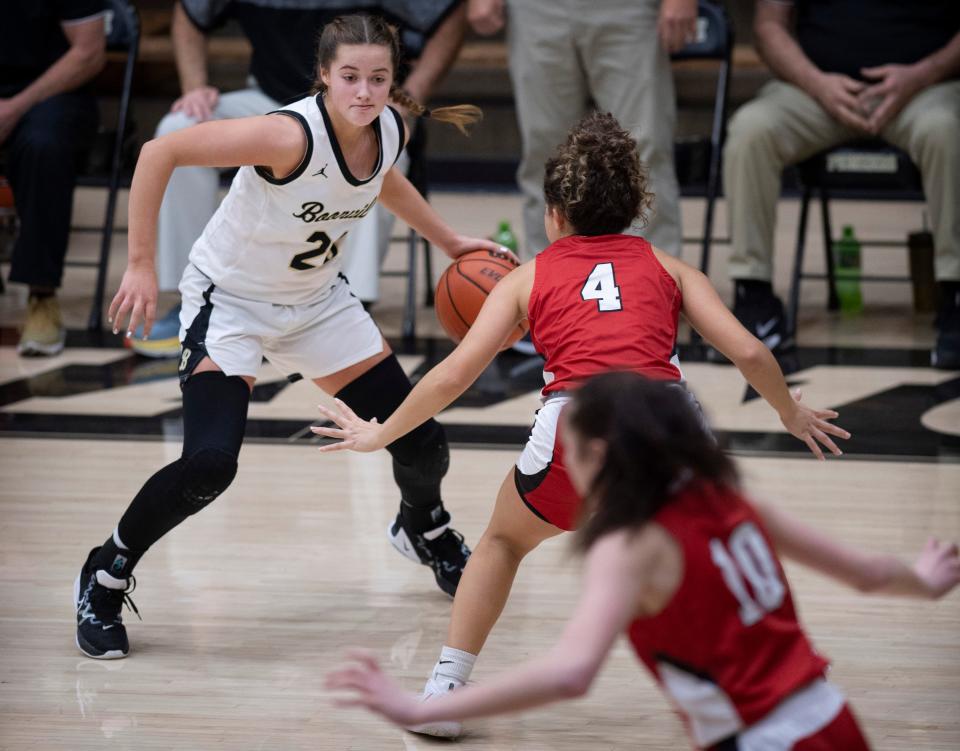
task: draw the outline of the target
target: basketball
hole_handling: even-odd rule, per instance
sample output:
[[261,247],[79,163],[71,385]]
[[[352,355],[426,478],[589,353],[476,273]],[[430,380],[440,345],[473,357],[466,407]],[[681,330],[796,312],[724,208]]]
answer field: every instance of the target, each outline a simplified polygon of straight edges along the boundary
[[[509,258],[493,251],[478,250],[464,254],[450,264],[439,279],[435,299],[437,317],[447,335],[456,342],[461,341],[475,320],[490,291],[507,274],[518,266]],[[502,345],[501,350],[509,347],[527,333],[526,321],[519,323]]]

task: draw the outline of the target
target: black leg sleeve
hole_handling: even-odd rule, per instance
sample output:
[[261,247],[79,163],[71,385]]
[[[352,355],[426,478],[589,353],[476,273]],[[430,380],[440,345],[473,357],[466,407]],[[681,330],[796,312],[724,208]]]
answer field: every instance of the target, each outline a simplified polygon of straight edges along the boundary
[[[440,424],[431,419],[386,447],[394,459],[394,476],[401,493],[401,509],[406,525],[414,532],[426,531],[450,520],[442,505],[440,485],[449,465],[449,453],[445,432]],[[390,356],[343,388],[335,395],[348,405],[358,416],[368,420],[375,417],[382,423],[392,414],[412,389],[409,380],[394,356]]]
[[236,473],[238,455],[243,438],[250,395],[249,387],[239,376],[228,377],[220,372],[205,372],[189,377],[183,389],[184,444],[181,457],[158,471],[145,483],[120,520],[118,531],[121,541],[132,550],[144,551],[177,525],[210,503],[230,485]]

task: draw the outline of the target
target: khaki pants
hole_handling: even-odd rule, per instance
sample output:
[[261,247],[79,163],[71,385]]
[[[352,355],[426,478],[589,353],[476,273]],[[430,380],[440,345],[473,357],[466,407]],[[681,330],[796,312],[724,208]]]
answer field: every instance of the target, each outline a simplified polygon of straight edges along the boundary
[[673,163],[673,140],[676,115],[672,74],[668,57],[659,43],[656,30],[660,0],[507,0],[509,62],[524,153],[517,177],[524,196],[524,259],[532,258],[548,244],[543,224],[544,203],[543,194],[544,163],[586,111],[587,99],[591,96],[599,110],[612,113],[638,142],[640,155],[648,170],[650,189],[657,195],[648,227],[635,226],[631,230],[648,238],[653,244],[677,256],[680,251],[679,193]]
[[[781,81],[769,82],[756,98],[739,109],[731,120],[724,155],[724,190],[727,198],[733,250],[727,270],[732,278],[771,280],[775,217],[783,167],[802,161],[820,151],[859,137],[860,133],[834,120],[814,99],[797,87]],[[919,168],[934,231],[935,267],[937,280],[960,280],[960,80],[935,85],[917,94],[882,130],[880,137],[906,152]]]

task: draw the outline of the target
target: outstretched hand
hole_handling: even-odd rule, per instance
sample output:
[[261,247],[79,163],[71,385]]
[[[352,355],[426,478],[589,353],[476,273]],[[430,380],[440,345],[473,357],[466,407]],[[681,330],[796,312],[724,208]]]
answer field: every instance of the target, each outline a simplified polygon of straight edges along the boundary
[[912,568],[928,594],[932,599],[940,598],[954,588],[960,581],[960,561],[957,544],[941,542],[934,538],[930,538]]
[[382,671],[377,661],[372,654],[364,650],[348,650],[347,657],[350,663],[329,673],[325,684],[328,689],[348,691],[349,697],[336,699],[334,703],[339,707],[362,707],[376,713],[401,726],[414,725],[420,721],[416,714],[421,705],[415,697],[405,692]]
[[321,405],[317,406],[322,416],[340,427],[315,426],[310,429],[315,434],[330,438],[341,439],[336,443],[329,443],[318,448],[322,452],[329,452],[347,450],[359,452],[371,452],[384,448],[386,444],[380,437],[382,427],[375,418],[369,421],[364,420],[358,416],[341,399],[334,399],[336,410]]
[[844,439],[850,439],[850,433],[828,421],[838,417],[838,412],[831,410],[817,410],[801,404],[801,392],[797,390],[792,393],[794,400],[793,409],[786,415],[780,414],[782,423],[791,434],[806,444],[810,450],[818,459],[823,460],[824,456],[820,446],[824,446],[834,455],[839,456],[843,453],[830,437],[831,435]]

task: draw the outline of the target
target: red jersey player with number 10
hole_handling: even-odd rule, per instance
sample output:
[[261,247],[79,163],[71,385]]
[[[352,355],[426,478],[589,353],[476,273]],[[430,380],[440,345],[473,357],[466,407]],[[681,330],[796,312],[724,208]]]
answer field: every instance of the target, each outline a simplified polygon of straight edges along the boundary
[[[491,521],[465,569],[454,603],[447,641],[424,692],[429,697],[463,685],[508,596],[520,560],[545,539],[575,527],[582,504],[566,473],[557,427],[559,416],[573,391],[588,377],[611,370],[626,370],[668,382],[688,399],[673,352],[679,313],[683,313],[695,329],[738,367],[750,384],[777,411],[786,429],[822,458],[818,442],[836,454],[841,454],[829,435],[847,438],[847,432],[829,422],[837,413],[810,409],[790,394],[778,364],[766,347],[738,323],[702,273],[651,246],[646,240],[621,233],[646,210],[652,200],[634,141],[609,114],[591,114],[575,127],[546,166],[544,187],[546,200],[545,227],[552,244],[535,259],[514,270],[495,286],[471,328],[455,351],[426,375],[384,424],[362,421],[340,402],[337,411],[320,410],[341,428],[314,428],[317,434],[344,439],[320,449],[370,451],[382,448],[446,407],[481,374],[520,320],[528,319],[534,344],[545,359],[544,405],[538,412],[527,445],[502,484]],[[441,723],[417,729],[433,735],[456,736],[460,730],[458,723]]]
[[568,471],[589,512],[578,534],[578,547],[586,553],[581,597],[558,642],[541,656],[475,687],[467,687],[425,702],[403,692],[367,653],[353,652],[355,663],[328,676],[328,687],[352,692],[341,704],[363,706],[399,724],[437,727],[467,718],[515,711],[586,693],[619,635],[624,634],[682,715],[695,746],[713,751],[866,751],[866,741],[840,690],[825,678],[826,660],[816,652],[800,625],[777,552],[860,590],[933,598],[945,596],[960,580],[957,546],[931,540],[912,567],[889,555],[870,555],[838,543],[770,506],[749,503],[741,494],[735,466],[703,430],[699,417],[680,390],[632,373],[611,373],[594,377],[576,391],[561,421]]

